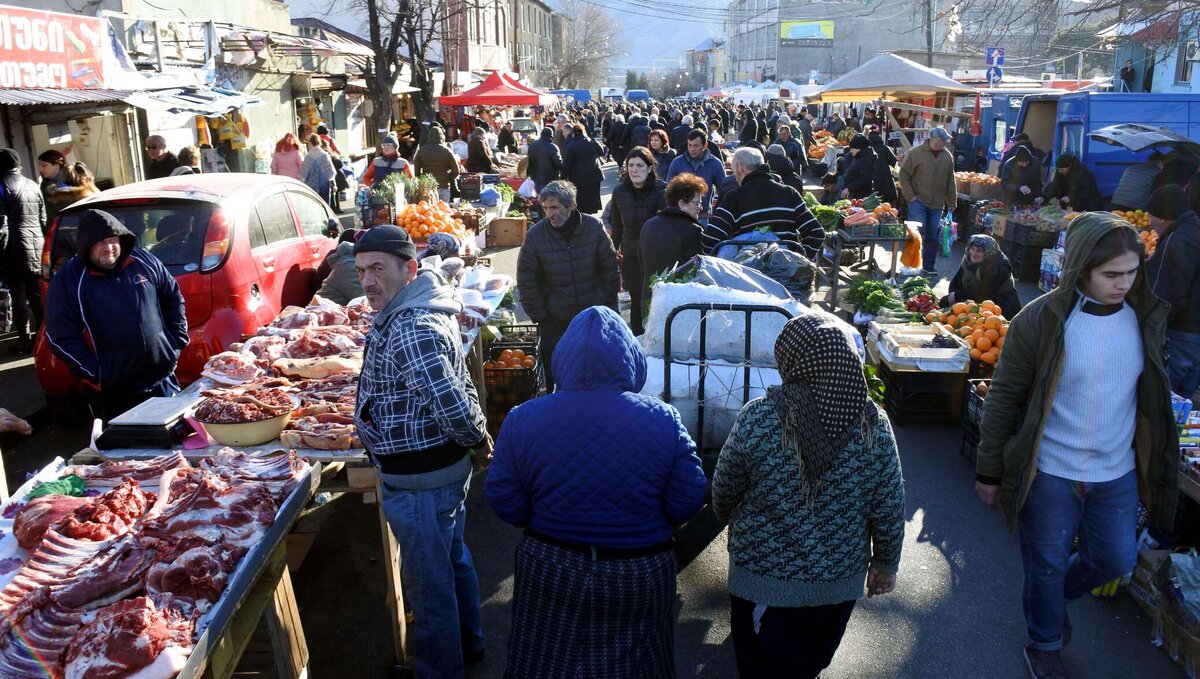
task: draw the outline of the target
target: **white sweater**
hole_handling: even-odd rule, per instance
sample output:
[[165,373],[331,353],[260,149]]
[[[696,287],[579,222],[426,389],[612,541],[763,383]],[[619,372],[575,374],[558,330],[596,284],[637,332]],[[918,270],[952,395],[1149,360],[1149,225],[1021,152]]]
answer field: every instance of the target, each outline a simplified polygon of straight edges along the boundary
[[1128,303],[1111,315],[1097,315],[1082,310],[1086,299],[1082,297],[1066,321],[1065,346],[1062,369],[1038,453],[1038,471],[1080,482],[1100,483],[1117,479],[1136,468],[1133,444],[1136,421],[1137,383],[1144,366],[1144,349],[1136,315]]

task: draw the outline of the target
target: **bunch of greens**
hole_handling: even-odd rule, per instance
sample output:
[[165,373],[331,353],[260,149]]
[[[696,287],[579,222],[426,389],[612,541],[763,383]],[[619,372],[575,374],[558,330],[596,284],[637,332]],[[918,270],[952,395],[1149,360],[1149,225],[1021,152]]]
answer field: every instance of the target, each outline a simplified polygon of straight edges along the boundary
[[881,405],[884,403],[885,391],[885,384],[878,375],[877,368],[868,364],[863,364],[863,371],[867,384],[870,398],[876,403]]
[[837,208],[828,206],[818,206],[811,209],[814,216],[826,231],[832,231],[837,229],[840,225],[842,218],[842,213]]
[[[406,198],[416,194],[416,180],[408,178],[401,173],[395,172],[386,176],[381,182],[377,182],[372,188],[373,202],[390,205],[394,205],[396,201],[396,185],[401,183],[403,194]],[[412,182],[411,187],[408,182]]]
[[500,203],[512,203],[517,193],[506,182],[500,182],[494,186],[500,195]]
[[864,303],[868,297],[872,292],[881,291],[891,296],[894,288],[886,282],[874,280],[869,278],[859,278],[852,283],[847,293],[846,298],[849,303],[857,307]]
[[916,276],[907,280],[899,286],[901,297],[908,299],[919,294],[924,293],[934,293],[925,277]]

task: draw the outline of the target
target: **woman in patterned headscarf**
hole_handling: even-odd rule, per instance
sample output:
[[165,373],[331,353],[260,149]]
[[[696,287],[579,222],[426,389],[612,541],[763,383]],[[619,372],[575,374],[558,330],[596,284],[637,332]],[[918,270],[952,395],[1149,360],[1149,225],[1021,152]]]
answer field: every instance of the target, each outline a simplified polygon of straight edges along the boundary
[[949,285],[949,294],[941,300],[941,306],[947,307],[957,302],[991,300],[1001,308],[1003,315],[1010,319],[1022,308],[1015,286],[1012,266],[995,239],[988,235],[980,234],[971,237],[959,270]]
[[903,481],[894,437],[886,415],[870,400],[859,356],[845,328],[815,312],[788,321],[775,343],[775,355],[783,383],[744,406],[719,456],[712,483],[713,505],[718,515],[729,522],[731,628],[740,677],[815,677],[832,662],[856,601],[866,589],[867,596],[891,592],[895,585],[904,529]]

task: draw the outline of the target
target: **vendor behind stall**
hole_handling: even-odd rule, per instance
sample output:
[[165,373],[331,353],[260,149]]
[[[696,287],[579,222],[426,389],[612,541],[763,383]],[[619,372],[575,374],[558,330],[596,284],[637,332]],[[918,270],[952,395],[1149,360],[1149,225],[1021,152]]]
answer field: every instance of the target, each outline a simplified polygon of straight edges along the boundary
[[1182,188],[1172,183],[1151,193],[1146,206],[1152,227],[1159,236],[1157,248],[1146,263],[1147,280],[1155,295],[1170,305],[1167,317],[1166,335],[1170,350],[1166,366],[1172,389],[1177,394],[1191,398],[1200,385],[1200,274],[1200,263],[1197,258],[1200,247],[1200,221]]
[[136,246],[137,237],[110,213],[89,209],[80,217],[77,238],[78,253],[52,278],[47,298],[45,336],[52,350],[87,387],[95,417],[107,421],[154,396],[172,396],[180,390],[174,374],[180,351],[189,344],[183,297],[174,278],[153,254]]
[[466,163],[467,172],[494,174],[498,172],[494,162],[493,156],[487,142],[485,132],[482,128],[478,127],[471,133],[468,145],[468,153]]
[[389,134],[382,139],[379,147],[380,153],[374,159],[363,175],[363,183],[374,188],[376,182],[381,182],[389,175],[393,173],[402,173],[410,178],[414,176],[412,165],[399,154],[397,136]]
[[959,269],[949,285],[949,294],[940,301],[940,306],[947,307],[955,303],[970,300],[977,302],[991,300],[1000,307],[1005,317],[1011,319],[1022,307],[1015,288],[1012,266],[995,239],[988,235],[979,234],[971,237]]
[[1013,157],[1004,164],[1001,173],[1001,185],[1007,202],[1012,205],[1024,206],[1033,205],[1042,192],[1041,169],[1040,165],[1034,163],[1032,154],[1027,146],[1018,146]]
[[1046,188],[1045,198],[1058,200],[1062,207],[1081,212],[1100,210],[1103,208],[1103,201],[1094,175],[1079,160],[1075,155],[1068,153],[1058,157],[1055,163],[1055,176]]

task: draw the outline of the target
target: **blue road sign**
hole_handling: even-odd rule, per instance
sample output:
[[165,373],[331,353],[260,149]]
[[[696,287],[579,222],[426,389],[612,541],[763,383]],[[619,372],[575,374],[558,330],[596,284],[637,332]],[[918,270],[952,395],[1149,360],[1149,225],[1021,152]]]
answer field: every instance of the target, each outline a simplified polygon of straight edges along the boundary
[[1001,47],[987,47],[985,51],[985,59],[988,66],[1003,66],[1005,62],[1004,58],[1005,54],[1005,48]]
[[990,86],[994,87],[999,85],[1001,83],[1003,74],[1001,68],[997,66],[993,66],[987,69],[986,76],[987,80]]

